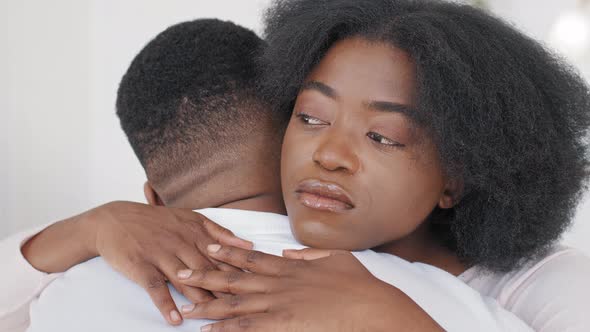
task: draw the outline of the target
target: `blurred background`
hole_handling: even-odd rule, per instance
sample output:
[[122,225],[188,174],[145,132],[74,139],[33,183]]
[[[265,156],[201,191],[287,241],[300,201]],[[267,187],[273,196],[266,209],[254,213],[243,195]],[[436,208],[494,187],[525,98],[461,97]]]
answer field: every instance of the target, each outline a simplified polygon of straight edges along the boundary
[[[0,239],[20,230],[36,225],[59,220],[112,200],[144,201],[142,187],[145,176],[119,125],[114,109],[116,90],[120,79],[133,57],[150,39],[170,25],[195,18],[214,17],[233,21],[261,33],[261,12],[271,0],[124,0],[85,0],[1,0],[0,5],[0,146]],[[507,20],[526,33],[562,54],[590,81],[590,1],[562,0],[488,0],[484,1],[466,1],[485,8]],[[590,253],[590,193],[578,209],[574,225],[562,241]]]

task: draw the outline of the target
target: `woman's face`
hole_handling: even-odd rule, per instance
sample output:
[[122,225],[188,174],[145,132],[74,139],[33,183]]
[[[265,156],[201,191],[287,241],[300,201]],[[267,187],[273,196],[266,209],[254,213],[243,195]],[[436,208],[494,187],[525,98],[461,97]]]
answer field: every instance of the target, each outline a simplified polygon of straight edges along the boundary
[[445,208],[451,205],[451,194],[447,188],[434,145],[421,129],[413,126],[411,120],[415,95],[415,68],[412,61],[405,52],[382,43],[372,43],[360,38],[350,38],[336,43],[307,77],[300,91],[285,136],[282,150],[281,171],[283,194],[294,235],[303,244],[320,248],[332,248],[354,250],[366,249],[404,238],[413,233],[437,205]]

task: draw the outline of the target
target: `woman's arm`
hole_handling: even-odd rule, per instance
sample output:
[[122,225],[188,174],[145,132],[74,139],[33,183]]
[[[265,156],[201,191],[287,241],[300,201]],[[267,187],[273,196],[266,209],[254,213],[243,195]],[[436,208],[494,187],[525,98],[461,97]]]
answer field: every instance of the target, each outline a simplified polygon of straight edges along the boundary
[[0,261],[2,262],[3,272],[0,276],[0,331],[25,331],[29,322],[29,306],[31,301],[36,298],[43,289],[54,279],[60,274],[49,274],[38,270],[29,264],[22,254],[21,249],[23,244],[47,227],[45,224],[44,226],[35,228],[15,234],[7,238],[0,241]]
[[352,253],[339,251],[328,257],[312,260],[296,260],[265,254],[261,252],[212,245],[209,254],[214,258],[244,269],[249,272],[195,271],[179,271],[185,284],[232,293],[232,297],[214,300],[195,306],[183,307],[183,314],[188,318],[231,319],[212,324],[210,331],[279,331],[283,330],[302,331],[426,331],[508,331],[523,332],[532,330],[514,315],[504,310],[493,299],[485,298],[458,279],[442,270],[436,273],[399,259],[387,260],[388,255],[365,251],[376,255],[361,257],[363,264]]
[[211,256],[245,269],[249,272],[195,271],[182,271],[185,284],[202,286],[208,289],[232,293],[232,297],[215,300],[195,306],[183,306],[183,313],[186,318],[228,319],[209,325],[212,331],[304,331],[308,332],[333,331],[347,332],[364,331],[422,331],[426,332],[445,331],[428,314],[399,289],[377,279],[352,255],[348,252],[313,261],[292,260],[255,251],[212,245]]
[[207,245],[214,243],[228,243],[245,248],[251,248],[252,243],[237,238],[228,230],[214,223],[200,214],[187,210],[164,208],[129,202],[112,202],[38,230],[15,236],[2,242],[0,246],[0,256],[10,257],[7,272],[1,276],[5,279],[0,285],[1,298],[0,307],[0,328],[15,321],[26,325],[28,321],[28,308],[31,302],[56,275],[50,273],[62,272],[75,265],[100,255],[115,269],[143,287],[147,291],[158,308],[170,324],[177,325],[182,321],[166,284],[168,280],[190,300],[197,303],[214,298],[210,292],[197,288],[184,286],[177,281],[176,272],[178,268],[233,270],[229,266],[213,261],[204,254]]
[[94,244],[95,224],[92,220],[97,210],[88,211],[79,215],[57,222],[49,226],[25,242],[21,249],[23,256],[29,264],[37,270],[49,273],[63,272],[75,265],[88,260],[98,255]]

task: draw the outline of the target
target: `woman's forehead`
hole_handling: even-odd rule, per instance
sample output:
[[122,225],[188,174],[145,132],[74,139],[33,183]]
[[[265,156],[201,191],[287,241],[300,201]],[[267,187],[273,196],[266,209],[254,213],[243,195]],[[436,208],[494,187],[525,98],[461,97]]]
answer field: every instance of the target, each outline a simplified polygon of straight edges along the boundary
[[387,101],[402,104],[413,105],[415,96],[415,67],[413,62],[406,52],[381,42],[372,42],[359,37],[353,37],[336,42],[328,51],[319,63],[306,78],[306,82],[317,81],[329,87],[337,94],[360,100],[364,103],[370,103],[376,101]]

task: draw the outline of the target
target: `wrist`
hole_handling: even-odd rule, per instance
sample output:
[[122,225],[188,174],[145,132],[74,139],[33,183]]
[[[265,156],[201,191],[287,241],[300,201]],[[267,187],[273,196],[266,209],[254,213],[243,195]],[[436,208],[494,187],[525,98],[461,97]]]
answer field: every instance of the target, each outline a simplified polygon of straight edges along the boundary
[[30,239],[22,246],[21,251],[24,258],[36,269],[48,273],[62,272],[68,269],[72,266],[78,264],[96,256],[92,243],[93,233],[91,224],[86,221],[86,213],[54,223]]

